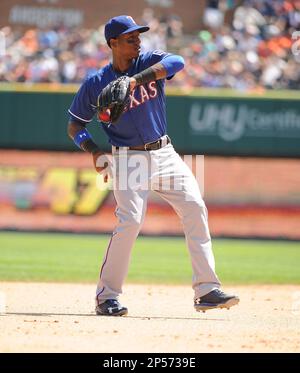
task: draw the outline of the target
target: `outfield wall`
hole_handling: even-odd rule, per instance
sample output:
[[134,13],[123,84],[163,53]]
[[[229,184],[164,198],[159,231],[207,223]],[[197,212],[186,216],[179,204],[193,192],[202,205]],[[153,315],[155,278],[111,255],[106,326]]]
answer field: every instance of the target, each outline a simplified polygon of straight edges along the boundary
[[[294,94],[290,99],[282,92],[283,97],[259,96],[238,96],[224,91],[218,94],[204,96],[195,90],[185,94],[179,92],[169,91],[167,98],[168,132],[177,150],[183,154],[227,155],[293,157],[300,157],[300,95]],[[66,131],[66,126],[68,119],[67,111],[78,86],[47,86],[24,85],[20,90],[17,85],[0,89],[1,125],[0,148],[7,148],[76,151],[76,147],[68,137]],[[109,151],[110,147],[100,123],[95,120],[88,126],[95,139],[105,151]]]

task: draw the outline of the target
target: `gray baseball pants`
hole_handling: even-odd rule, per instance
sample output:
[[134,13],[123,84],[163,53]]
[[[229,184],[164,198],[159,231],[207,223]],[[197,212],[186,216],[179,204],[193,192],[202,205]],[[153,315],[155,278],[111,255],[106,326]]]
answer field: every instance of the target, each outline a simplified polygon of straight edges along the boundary
[[113,146],[114,176],[113,180],[115,198],[117,203],[116,214],[118,221],[117,225],[113,232],[103,260],[96,292],[99,304],[108,299],[116,299],[122,292],[122,286],[127,275],[132,248],[142,226],[146,212],[148,196],[151,190],[155,191],[172,206],[180,218],[182,223],[191,259],[193,273],[192,284],[195,299],[206,294],[212,290],[220,287],[220,282],[215,272],[215,264],[208,224],[207,211],[205,204],[202,198],[198,184],[191,170],[175,151],[171,143],[158,150],[150,151],[120,150],[116,151]]

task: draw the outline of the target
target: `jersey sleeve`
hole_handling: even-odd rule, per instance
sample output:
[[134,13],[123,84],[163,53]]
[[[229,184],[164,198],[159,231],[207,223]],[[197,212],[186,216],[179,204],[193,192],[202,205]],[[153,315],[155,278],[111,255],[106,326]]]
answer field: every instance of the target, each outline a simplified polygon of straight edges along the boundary
[[151,66],[159,62],[166,57],[172,55],[169,53],[165,52],[161,50],[156,50],[147,52],[143,55],[144,63],[144,68],[150,67]]
[[75,96],[71,105],[68,111],[71,117],[75,120],[80,121],[84,123],[87,123],[91,122],[96,111],[96,100],[95,93],[96,91],[94,85],[94,81],[93,77],[86,79],[83,83]]
[[[161,61],[165,58],[169,56],[172,56],[172,54],[161,50],[155,50],[150,52],[150,51],[145,53],[144,56],[144,69],[145,69]],[[175,74],[172,75],[166,78],[168,80],[172,79]]]

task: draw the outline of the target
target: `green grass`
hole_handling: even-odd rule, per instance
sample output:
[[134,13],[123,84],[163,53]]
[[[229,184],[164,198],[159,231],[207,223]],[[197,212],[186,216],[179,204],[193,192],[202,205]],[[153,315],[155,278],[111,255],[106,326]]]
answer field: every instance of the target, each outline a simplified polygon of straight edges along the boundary
[[[103,255],[109,240],[109,236],[58,234],[45,234],[0,232],[0,280],[17,281],[46,281],[69,282],[96,282],[101,264]],[[281,284],[287,283],[300,284],[300,242],[245,240],[229,240],[217,239],[213,241],[217,272],[222,282],[228,284],[272,283]],[[146,283],[179,284],[190,284],[192,275],[189,257],[184,238],[161,238],[139,237],[134,248],[127,282]]]

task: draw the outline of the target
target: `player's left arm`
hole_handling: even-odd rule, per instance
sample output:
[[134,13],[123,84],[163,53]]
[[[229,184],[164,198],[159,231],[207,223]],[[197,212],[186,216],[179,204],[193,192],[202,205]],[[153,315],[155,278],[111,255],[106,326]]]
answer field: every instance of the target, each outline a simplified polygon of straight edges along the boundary
[[173,55],[171,54],[166,56],[160,61],[140,72],[131,77],[131,89],[138,85],[141,85],[150,82],[154,80],[158,80],[168,78],[170,78],[178,72],[184,68],[184,58],[178,55]]

